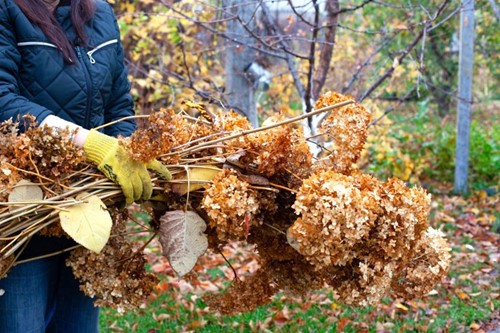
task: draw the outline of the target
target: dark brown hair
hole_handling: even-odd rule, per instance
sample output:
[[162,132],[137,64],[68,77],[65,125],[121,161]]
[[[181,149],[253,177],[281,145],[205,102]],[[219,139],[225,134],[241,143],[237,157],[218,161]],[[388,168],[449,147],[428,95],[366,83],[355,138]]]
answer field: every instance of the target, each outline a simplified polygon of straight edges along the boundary
[[[14,0],[31,22],[40,27],[49,40],[56,45],[63,55],[67,63],[75,63],[76,55],[73,46],[74,41],[68,40],[62,28],[57,21],[46,5],[43,0]],[[78,37],[82,44],[87,45],[87,37],[84,31],[84,25],[92,18],[95,9],[94,4],[94,0],[73,0],[67,1],[61,0],[61,2],[69,2],[71,7],[71,15],[72,23]]]

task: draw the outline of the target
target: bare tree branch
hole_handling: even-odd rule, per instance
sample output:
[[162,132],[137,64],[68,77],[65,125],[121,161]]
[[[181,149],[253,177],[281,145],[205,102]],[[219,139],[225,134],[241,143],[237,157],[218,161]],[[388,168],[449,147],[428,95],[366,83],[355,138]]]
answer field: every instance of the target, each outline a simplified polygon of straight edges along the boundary
[[494,14],[498,22],[499,20],[500,22],[500,9],[495,1],[496,0],[489,0],[490,5],[492,8]]
[[381,1],[374,1],[374,3],[387,7],[391,8],[402,9],[406,9],[413,10],[419,7],[419,5],[396,5],[388,3]]
[[[318,29],[313,28],[312,42],[310,44],[308,62],[309,64],[307,78],[307,84],[304,98],[305,110],[306,113],[310,112],[313,108],[312,102],[314,97],[313,94],[313,75],[315,68],[315,61],[316,43],[318,35]],[[314,10],[314,26],[317,27],[319,26],[319,5],[316,0],[313,0]],[[310,126],[311,124],[312,118],[309,118]]]
[[[439,6],[433,16],[434,20],[427,20],[424,26],[420,31],[412,42],[402,53],[396,60],[395,63],[400,64],[408,55],[418,44],[424,35],[424,31],[431,28],[432,23],[442,12],[450,0],[444,0]],[[362,95],[357,98],[358,102],[363,101],[367,97],[377,88],[388,78],[391,77],[394,72],[395,68],[394,62],[393,65],[367,89],[365,91]]]
[[293,12],[302,22],[311,27],[314,25],[307,20],[306,20],[302,14],[298,13],[297,9],[295,5],[293,5],[292,0],[288,0],[288,4],[289,4]]
[[337,11],[332,13],[332,15],[339,15],[348,12],[357,11],[355,10],[361,9],[367,5],[368,4],[374,2],[374,0],[365,0],[364,2],[356,6],[352,7],[348,7],[340,9],[337,9]]
[[[292,76],[295,85],[301,99],[303,100],[305,95],[305,89],[301,81],[296,67],[294,58],[289,53],[285,53],[285,59]],[[272,17],[269,8],[264,4],[262,4],[263,17],[262,15],[263,22],[266,27],[270,31],[275,35],[279,36],[280,34],[279,27],[276,23],[274,19],[271,21]],[[280,38],[279,42],[282,46],[287,47],[286,42],[281,39]]]
[[398,99],[397,100],[397,104],[389,108],[380,116],[369,124],[368,127],[374,126],[375,125],[384,118],[390,113],[392,112],[408,99],[412,97],[417,88],[417,85],[415,85],[402,97]]
[[[175,13],[188,20],[192,23],[201,27],[212,33],[217,35],[232,42],[236,44],[240,44],[239,40],[230,36],[226,33],[218,30],[203,22],[197,20],[193,18],[179,10],[175,9],[173,5],[166,3],[165,0],[160,0],[164,5]],[[267,55],[281,59],[286,60],[285,56],[279,53],[271,51],[267,49],[253,45],[246,45],[249,47],[257,51]]]
[[358,68],[349,81],[342,89],[343,94],[348,92],[353,84],[357,81],[360,77],[361,72],[370,64],[372,59],[388,44],[398,35],[400,31],[396,31],[392,36],[388,37],[386,37],[384,41],[372,52]]
[[[378,35],[385,35],[387,32],[385,28],[378,31],[364,30],[356,29],[345,25],[340,23],[337,24],[338,28],[344,29],[350,31],[361,34]],[[321,28],[326,28],[329,26],[324,26]]]
[[451,13],[442,20],[434,25],[428,30],[429,32],[437,28],[446,22],[457,14],[461,9],[462,8],[461,5],[458,5]]
[[[271,50],[275,49],[276,47],[272,45],[267,42],[261,37],[257,35],[254,31],[248,28],[248,23],[243,21],[239,16],[235,16],[234,19],[236,19],[242,26],[250,35],[253,38],[259,43],[260,43],[266,47]],[[297,53],[292,50],[287,46],[282,45],[281,50],[285,53],[287,53],[297,58],[306,60],[309,58],[306,56],[304,56]],[[283,40],[283,34],[279,34],[279,40]]]

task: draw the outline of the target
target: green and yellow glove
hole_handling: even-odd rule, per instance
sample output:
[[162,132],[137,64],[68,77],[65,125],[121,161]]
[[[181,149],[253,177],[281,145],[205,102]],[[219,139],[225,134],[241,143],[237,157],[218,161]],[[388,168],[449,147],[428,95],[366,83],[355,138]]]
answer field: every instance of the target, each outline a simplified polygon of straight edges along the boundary
[[91,129],[83,146],[83,148],[87,156],[87,160],[97,165],[98,169],[106,175],[110,180],[120,185],[125,196],[127,205],[140,199],[148,200],[152,194],[152,183],[147,169],[155,171],[164,179],[171,179],[171,175],[166,166],[156,160],[146,163],[133,160],[124,148],[119,143],[118,139],[101,133]]

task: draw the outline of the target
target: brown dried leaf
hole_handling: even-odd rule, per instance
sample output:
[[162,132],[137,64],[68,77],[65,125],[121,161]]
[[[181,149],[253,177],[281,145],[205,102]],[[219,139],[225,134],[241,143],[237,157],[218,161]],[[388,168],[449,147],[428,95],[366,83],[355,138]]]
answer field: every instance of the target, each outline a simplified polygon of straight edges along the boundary
[[270,184],[269,180],[263,176],[255,175],[251,174],[253,175],[240,175],[240,177],[239,178],[248,183],[252,185],[261,186],[269,186]]
[[38,185],[27,180],[22,179],[17,183],[8,197],[8,202],[26,202],[43,200],[43,191]]
[[160,242],[162,246],[164,256],[167,257],[173,270],[181,277],[190,272],[196,263],[197,259],[205,252],[208,246],[208,239],[205,233],[206,225],[203,219],[196,213],[192,211],[171,211],[164,214],[160,219]]

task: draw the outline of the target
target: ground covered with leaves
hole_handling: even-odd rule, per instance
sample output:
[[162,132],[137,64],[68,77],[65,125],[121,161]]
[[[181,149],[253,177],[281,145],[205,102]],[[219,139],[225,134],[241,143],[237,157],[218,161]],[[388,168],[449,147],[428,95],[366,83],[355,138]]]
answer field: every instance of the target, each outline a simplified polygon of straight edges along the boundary
[[[160,244],[153,243],[147,249],[148,268],[160,278],[152,296],[145,300],[140,310],[118,314],[115,310],[103,308],[101,314],[101,331],[106,332],[179,332],[183,331],[212,332],[228,331],[235,332],[274,331],[292,332],[305,331],[338,332],[403,332],[407,331],[430,332],[487,332],[500,328],[500,285],[498,281],[498,264],[500,241],[500,194],[489,195],[484,191],[477,191],[467,198],[437,194],[433,195],[430,226],[444,231],[452,247],[452,265],[448,276],[424,297],[411,300],[385,298],[379,305],[361,308],[348,307],[336,301],[336,295],[325,289],[311,294],[304,298],[298,298],[282,293],[276,294],[271,303],[250,312],[233,315],[225,315],[210,308],[210,295],[225,291],[237,273],[237,280],[243,280],[258,269],[256,249],[241,243],[232,243],[224,247],[220,253],[211,252],[202,257],[192,273],[179,281],[166,259],[162,258]],[[238,301],[244,304],[246,298],[255,297],[257,290],[242,291]]]

